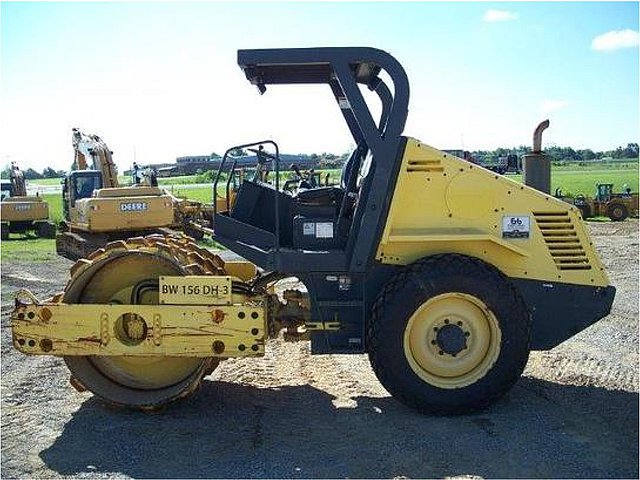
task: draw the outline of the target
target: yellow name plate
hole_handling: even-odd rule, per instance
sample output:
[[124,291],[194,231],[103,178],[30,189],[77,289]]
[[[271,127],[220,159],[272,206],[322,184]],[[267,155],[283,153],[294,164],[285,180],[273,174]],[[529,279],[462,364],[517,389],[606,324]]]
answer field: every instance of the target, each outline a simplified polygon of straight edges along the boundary
[[230,276],[161,276],[159,279],[159,304],[188,305],[228,305],[232,304],[232,282]]

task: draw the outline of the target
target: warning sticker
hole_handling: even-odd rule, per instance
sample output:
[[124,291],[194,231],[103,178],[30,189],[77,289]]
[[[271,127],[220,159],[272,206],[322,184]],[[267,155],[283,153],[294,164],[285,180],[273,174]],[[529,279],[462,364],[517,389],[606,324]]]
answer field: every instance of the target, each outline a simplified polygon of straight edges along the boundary
[[503,238],[529,238],[530,230],[530,220],[529,216],[504,216],[502,222],[502,234]]
[[349,101],[344,97],[339,97],[338,100],[339,107],[342,109],[351,109],[351,107]]
[[333,238],[334,235],[333,230],[333,222],[320,222],[316,224],[316,238]]
[[314,236],[315,234],[315,223],[311,222],[304,222],[303,225],[303,235],[309,235]]

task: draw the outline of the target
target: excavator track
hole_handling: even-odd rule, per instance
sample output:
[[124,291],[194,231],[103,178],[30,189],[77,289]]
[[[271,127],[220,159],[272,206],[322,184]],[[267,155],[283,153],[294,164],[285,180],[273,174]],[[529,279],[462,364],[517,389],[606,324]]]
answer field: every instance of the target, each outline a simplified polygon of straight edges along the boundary
[[79,259],[88,257],[91,253],[104,245],[91,242],[77,233],[66,231],[65,232],[56,233],[56,251],[58,255],[74,261]]
[[[89,257],[95,251],[105,247],[110,242],[140,236],[142,232],[120,232],[120,238],[114,238],[113,232],[111,235],[96,233],[89,234],[76,231],[72,231],[68,230],[59,232],[55,235],[56,243],[56,254],[73,261]],[[159,228],[153,231],[149,231],[145,232],[144,236],[159,235],[181,235],[176,231],[169,228]]]
[[[111,242],[75,263],[71,269],[71,277],[60,300],[69,304],[100,304],[109,303],[132,304],[158,304],[157,288],[150,287],[161,275],[225,275],[224,262],[217,256],[194,243],[192,239],[183,235],[153,235]],[[218,358],[138,357],[66,356],[64,360],[71,373],[71,384],[80,391],[89,390],[103,401],[114,406],[145,410],[157,410],[169,403],[189,395],[198,388],[203,378],[214,370],[220,362]]]

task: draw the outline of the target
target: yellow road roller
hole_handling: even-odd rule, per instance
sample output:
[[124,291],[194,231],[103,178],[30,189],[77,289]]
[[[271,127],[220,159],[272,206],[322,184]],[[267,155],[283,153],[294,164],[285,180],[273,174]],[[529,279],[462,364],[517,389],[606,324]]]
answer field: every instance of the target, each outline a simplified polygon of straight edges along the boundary
[[[271,139],[234,146],[223,157],[213,190],[223,201],[214,203],[215,240],[245,260],[227,262],[185,237],[149,236],[110,243],[74,265],[65,292],[43,302],[21,290],[11,317],[14,346],[25,354],[63,356],[77,388],[89,390],[106,402],[131,408],[155,409],[195,391],[201,380],[226,358],[263,356],[267,338],[283,335],[287,340],[310,339],[312,354],[367,354],[382,385],[401,402],[420,411],[452,415],[485,407],[506,393],[520,377],[531,350],[551,349],[608,314],[615,294],[575,206],[403,135],[408,106],[409,84],[401,64],[389,54],[373,48],[332,48],[239,50],[238,63],[248,81],[262,93],[283,84],[327,85],[354,139],[355,148],[343,169],[340,185],[283,190],[279,148]],[[271,183],[245,178],[231,203],[229,182],[238,166],[229,152],[236,148],[257,148],[259,167],[272,171]],[[276,281],[295,276],[305,288],[276,292]],[[380,101],[379,116],[372,116],[370,101]]]

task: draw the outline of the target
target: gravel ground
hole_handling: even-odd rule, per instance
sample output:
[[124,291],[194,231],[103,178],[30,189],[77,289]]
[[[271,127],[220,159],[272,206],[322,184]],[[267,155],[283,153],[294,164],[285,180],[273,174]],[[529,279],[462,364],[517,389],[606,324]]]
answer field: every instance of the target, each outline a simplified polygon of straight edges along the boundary
[[509,394],[489,409],[473,415],[445,418],[417,414],[392,399],[378,383],[365,356],[310,356],[308,343],[269,342],[266,357],[255,360],[227,360],[206,380],[197,395],[156,414],[109,410],[87,393],[78,393],[68,385],[68,373],[61,359],[23,356],[12,350],[7,316],[16,287],[27,286],[42,299],[62,289],[70,262],[61,259],[42,265],[9,262],[2,265],[1,477],[143,478],[244,477],[469,477],[638,478],[638,219],[617,223],[587,223],[617,292],[611,315],[549,352],[533,352],[523,377]]

